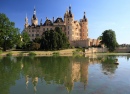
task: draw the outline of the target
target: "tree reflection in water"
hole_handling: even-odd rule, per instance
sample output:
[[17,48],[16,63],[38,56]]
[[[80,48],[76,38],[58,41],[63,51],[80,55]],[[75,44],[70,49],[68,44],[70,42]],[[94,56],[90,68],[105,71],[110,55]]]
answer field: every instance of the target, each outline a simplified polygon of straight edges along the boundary
[[104,57],[101,61],[103,73],[106,75],[111,75],[115,73],[115,70],[119,67],[117,66],[119,65],[115,64],[116,60],[116,56],[108,56]]
[[24,77],[25,79],[25,85],[27,90],[28,88],[28,84],[31,83],[33,84],[33,89],[36,94],[37,90],[37,86],[39,80],[40,81],[44,84],[43,79],[46,83],[47,84],[57,84],[64,85],[68,92],[71,92],[74,86],[74,82],[79,82],[83,83],[84,90],[86,88],[88,81],[88,68],[89,64],[93,63],[101,63],[103,72],[104,74],[109,75],[114,74],[115,70],[118,68],[117,65],[114,64],[116,57],[112,56],[102,56],[97,58],[85,57],[4,57],[0,59],[0,90],[1,94],[9,94],[10,87],[15,85],[16,82],[15,81]]

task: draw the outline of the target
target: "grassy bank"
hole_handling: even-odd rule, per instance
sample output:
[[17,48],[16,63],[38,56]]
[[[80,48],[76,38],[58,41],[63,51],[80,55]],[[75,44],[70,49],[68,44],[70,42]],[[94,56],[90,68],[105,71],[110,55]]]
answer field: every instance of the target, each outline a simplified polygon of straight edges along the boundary
[[[67,49],[65,50],[51,51],[10,51],[2,52],[1,51],[0,56],[27,56],[31,55],[40,56],[66,56],[79,55],[83,55],[84,54],[81,50],[77,49]],[[130,55],[130,53],[88,53],[90,54],[85,54],[86,56],[93,55]]]
[[0,55],[2,56],[6,56],[10,55],[15,56],[26,56],[34,54],[37,56],[51,56],[55,54],[55,53],[59,53],[60,56],[72,56],[73,55],[73,51],[77,50],[75,49],[68,49],[64,50],[52,51],[10,51],[2,52]]

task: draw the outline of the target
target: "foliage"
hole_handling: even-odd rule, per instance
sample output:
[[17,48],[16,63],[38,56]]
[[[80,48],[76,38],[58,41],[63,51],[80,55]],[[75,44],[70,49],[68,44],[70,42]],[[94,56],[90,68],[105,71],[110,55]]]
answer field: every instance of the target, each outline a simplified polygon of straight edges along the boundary
[[5,55],[7,56],[12,56],[12,53],[10,52]]
[[102,69],[104,73],[104,74],[108,75],[109,74],[113,74],[117,68],[117,65],[113,64],[115,63],[116,56],[108,56],[104,57],[105,58],[101,61],[102,63],[101,62],[102,65]]
[[20,43],[20,33],[18,28],[15,28],[15,23],[10,21],[8,17],[6,17],[6,15],[2,13],[0,13],[0,45],[3,49],[5,52],[8,48],[9,49],[15,46],[15,45],[19,45]]
[[31,52],[29,52],[29,56],[35,56],[36,54],[37,53]]
[[23,56],[23,52],[21,52],[20,51],[19,56]]
[[68,40],[66,36],[61,30],[59,27],[56,27],[55,30],[45,31],[43,34],[41,41],[41,48],[43,48],[45,50],[57,50],[61,49],[68,48],[69,44]]
[[60,55],[59,52],[53,52],[53,56],[59,56]]
[[73,55],[76,56],[81,55],[82,50],[80,49],[76,49],[76,51],[73,51]]
[[106,44],[105,45],[108,49],[111,53],[112,52],[116,49],[117,46],[118,48],[118,44],[116,40],[116,36],[115,31],[111,30],[105,30],[102,34],[102,36],[100,36],[100,39],[102,39],[101,42],[102,44]]
[[32,49],[34,50],[38,50],[40,48],[40,44],[38,43],[32,43]]
[[25,29],[24,31],[23,29],[22,35],[21,33],[22,41],[22,45],[23,49],[28,49],[28,48],[30,44],[30,39],[28,34]]
[[0,50],[0,54],[2,54],[2,50]]

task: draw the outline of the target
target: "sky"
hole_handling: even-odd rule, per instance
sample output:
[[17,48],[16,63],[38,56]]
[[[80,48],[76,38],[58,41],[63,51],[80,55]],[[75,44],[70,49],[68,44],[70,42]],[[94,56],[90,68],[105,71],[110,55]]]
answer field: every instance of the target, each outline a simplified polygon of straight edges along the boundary
[[15,22],[15,25],[18,29],[19,27],[21,32],[24,28],[26,13],[29,21],[29,25],[31,23],[31,19],[33,14],[34,7],[35,5],[36,11],[36,15],[40,24],[40,20],[42,17],[43,24],[47,16],[50,19],[54,18],[61,17],[63,18],[64,14],[70,5],[74,16],[74,19],[78,21],[83,18],[83,14],[85,10],[86,14],[86,16],[88,20],[88,30],[89,38],[96,39],[101,35],[102,35],[102,32],[106,30],[111,29],[116,33],[117,42],[120,44],[130,44],[130,20],[130,0],[0,0],[0,13],[4,13],[10,20],[10,21]]

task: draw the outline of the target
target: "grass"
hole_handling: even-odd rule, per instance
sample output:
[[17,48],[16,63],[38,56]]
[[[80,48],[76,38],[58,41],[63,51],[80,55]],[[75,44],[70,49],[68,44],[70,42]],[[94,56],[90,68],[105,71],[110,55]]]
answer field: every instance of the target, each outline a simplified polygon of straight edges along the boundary
[[2,54],[2,50],[0,50],[0,54]]
[[10,52],[5,55],[7,56],[12,56],[12,53]]

